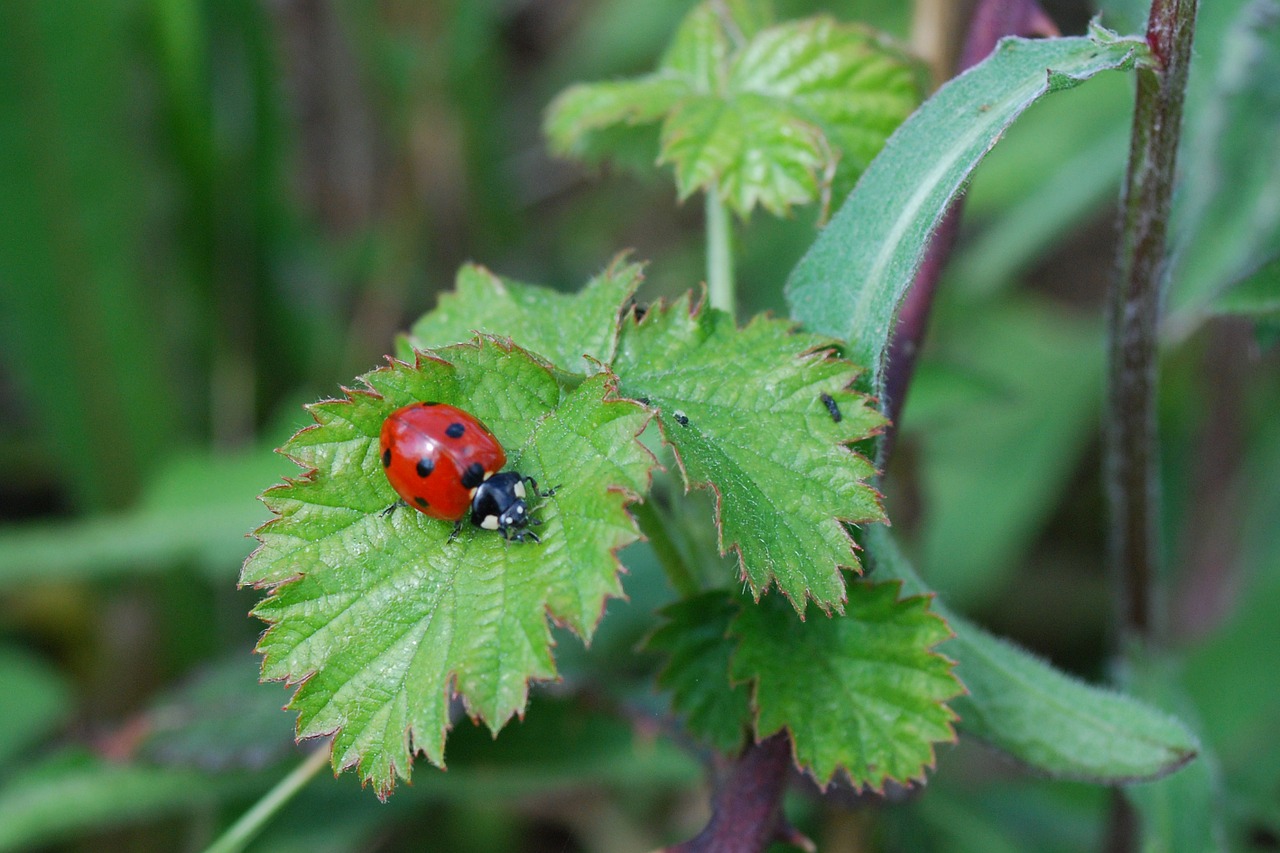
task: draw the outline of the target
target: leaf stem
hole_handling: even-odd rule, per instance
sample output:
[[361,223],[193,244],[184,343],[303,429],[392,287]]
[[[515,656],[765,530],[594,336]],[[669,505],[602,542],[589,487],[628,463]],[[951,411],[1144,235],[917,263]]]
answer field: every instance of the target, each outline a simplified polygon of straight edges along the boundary
[[1116,274],[1108,299],[1109,360],[1107,394],[1104,473],[1109,507],[1109,564],[1119,592],[1119,620],[1123,640],[1154,640],[1158,618],[1154,604],[1160,563],[1157,529],[1160,507],[1157,473],[1158,451],[1155,418],[1160,297],[1166,256],[1166,236],[1185,89],[1197,7],[1197,0],[1153,0],[1146,34],[1157,67],[1139,69],[1129,162],[1121,202],[1120,236]]
[[314,750],[311,754],[261,798],[206,849],[205,853],[238,853],[248,845],[277,811],[304,787],[319,770],[329,764],[329,750],[322,747]]
[[667,526],[667,521],[660,516],[651,500],[632,504],[628,507],[639,524],[641,530],[649,542],[673,587],[683,597],[688,597],[698,594],[701,590],[700,586],[680,550],[670,535]]
[[804,849],[814,849],[809,842],[782,823],[781,802],[791,765],[791,740],[785,731],[748,746],[715,796],[711,819],[699,835],[688,841],[666,848],[666,853],[712,853],[716,851],[764,851],[781,833]]
[[732,251],[732,226],[725,206],[720,197],[718,183],[713,183],[707,188],[706,199],[707,281],[711,306],[732,314],[736,313],[736,301]]

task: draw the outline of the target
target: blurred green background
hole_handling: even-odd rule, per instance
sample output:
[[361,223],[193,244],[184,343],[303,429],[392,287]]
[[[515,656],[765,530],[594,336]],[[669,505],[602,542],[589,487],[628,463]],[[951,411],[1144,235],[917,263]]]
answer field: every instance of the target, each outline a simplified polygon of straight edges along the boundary
[[[253,496],[297,468],[270,451],[309,419],[301,407],[373,367],[469,259],[512,277],[573,290],[624,248],[651,262],[644,299],[684,291],[703,276],[701,204],[677,205],[669,175],[587,171],[547,156],[539,129],[542,108],[567,84],[648,70],[691,0],[350,0],[5,0],[0,5],[0,836],[0,850],[199,850],[300,760],[281,686],[255,684],[253,593],[234,584],[264,510]],[[1126,153],[1133,81],[1117,73],[1048,99],[1017,125],[978,171],[886,485],[891,515],[931,584],[952,602],[1074,673],[1106,679],[1112,605],[1104,574],[1098,439],[1103,364],[1102,299],[1112,262],[1114,205]],[[1204,3],[1188,107],[1161,411],[1173,669],[1182,710],[1206,740],[1224,846],[1280,850],[1280,685],[1272,659],[1280,644],[1280,402],[1275,317],[1216,317],[1215,298],[1280,247],[1280,80],[1274,0]],[[589,653],[568,634],[559,639],[564,682],[538,691],[527,716],[494,742],[463,720],[449,744],[449,773],[425,766],[384,806],[349,777],[316,779],[271,825],[252,850],[644,851],[692,834],[706,818],[700,752],[671,730],[649,681],[656,662],[633,651],[657,607],[674,597],[642,545],[627,553],[629,602],[615,602]],[[1107,832],[1107,791],[1034,779],[978,745],[945,749],[927,795],[818,797],[801,784],[788,811],[826,850],[1098,850]],[[812,210],[782,222],[761,216],[740,225],[736,249],[743,314],[782,309],[781,283],[816,233]],[[897,0],[784,1],[782,17],[824,10],[910,38],[913,8]],[[1067,2],[1045,4],[1067,32],[1082,32],[1093,9]],[[1120,1],[1106,9],[1112,27],[1139,32],[1145,11]]]

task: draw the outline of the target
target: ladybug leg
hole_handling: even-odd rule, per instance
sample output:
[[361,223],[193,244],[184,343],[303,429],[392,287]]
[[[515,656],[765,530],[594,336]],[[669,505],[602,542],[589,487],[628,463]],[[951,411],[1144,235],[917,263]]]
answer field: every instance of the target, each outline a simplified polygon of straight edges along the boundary
[[532,477],[525,477],[524,481],[529,485],[530,489],[535,496],[542,498],[551,497],[555,495],[560,486],[553,487],[544,492],[540,491],[536,480]]
[[380,512],[380,516],[385,517],[393,513],[397,508],[408,506],[407,502],[402,499],[400,499]]
[[445,544],[453,543],[458,536],[462,528],[463,521],[460,519],[456,521],[452,531]]

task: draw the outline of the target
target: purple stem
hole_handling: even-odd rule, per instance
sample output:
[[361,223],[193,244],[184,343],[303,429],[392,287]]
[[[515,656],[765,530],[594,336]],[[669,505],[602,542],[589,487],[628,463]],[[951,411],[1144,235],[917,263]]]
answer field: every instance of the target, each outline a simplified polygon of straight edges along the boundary
[[748,746],[715,796],[712,816],[708,824],[695,838],[666,849],[669,853],[760,853],[787,831],[781,819],[780,805],[791,764],[791,743],[786,733],[780,733]]
[[[920,347],[925,334],[938,283],[955,243],[963,204],[961,199],[956,198],[935,231],[920,267],[899,311],[897,327],[891,343],[885,371],[882,407],[891,424],[880,444],[878,466],[884,471],[893,448],[897,425]],[[980,0],[971,19],[957,73],[967,70],[990,54],[999,40],[1006,36],[1057,36],[1059,32],[1055,24],[1034,0]]]
[[1109,365],[1105,435],[1105,476],[1110,512],[1109,561],[1120,590],[1120,623],[1124,639],[1151,640],[1157,632],[1154,596],[1159,570],[1157,527],[1160,505],[1157,474],[1158,448],[1155,424],[1160,296],[1166,256],[1166,237],[1183,105],[1197,5],[1196,0],[1155,0],[1151,7],[1147,37],[1157,68],[1139,70],[1129,162],[1121,202],[1120,242],[1114,286],[1108,294]]

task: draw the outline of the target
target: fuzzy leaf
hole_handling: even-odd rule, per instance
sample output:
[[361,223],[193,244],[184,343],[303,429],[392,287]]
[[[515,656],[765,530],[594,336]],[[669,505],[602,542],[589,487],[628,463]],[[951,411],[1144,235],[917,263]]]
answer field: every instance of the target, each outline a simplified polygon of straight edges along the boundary
[[753,682],[752,702],[756,715],[756,737],[760,740],[785,728],[791,732],[797,762],[824,786],[840,771],[855,785],[882,791],[885,781],[906,782],[923,779],[925,770],[934,764],[934,743],[954,741],[954,713],[943,703],[964,692],[948,660],[931,649],[952,635],[945,622],[929,610],[929,597],[898,598],[900,583],[851,583],[845,615],[802,621],[775,598],[764,599],[756,606],[743,606],[731,629],[740,642],[732,663],[732,680]]
[[415,322],[407,338],[399,340],[397,356],[406,361],[413,360],[413,349],[423,350],[472,339],[476,331],[516,337],[522,346],[540,354],[567,371],[587,372],[582,356],[606,363],[613,357],[621,309],[642,281],[642,266],[619,257],[577,293],[568,294],[499,277],[483,267],[468,264],[459,271],[454,292],[442,295],[436,308]]
[[[832,341],[818,336],[794,333],[792,323],[761,316],[740,330],[729,315],[713,309],[694,310],[687,294],[673,305],[655,305],[639,323],[624,322],[614,369],[627,396],[647,399],[658,411],[664,439],[675,451],[688,487],[710,488],[715,494],[720,551],[738,551],[742,576],[758,598],[775,582],[801,613],[811,596],[823,610],[840,610],[845,595],[840,567],[859,568],[844,524],[884,520],[877,493],[864,481],[875,473],[871,464],[845,446],[873,434],[883,422],[849,387],[859,371],[852,364],[829,357]],[[824,404],[824,395],[837,406],[842,418],[837,423]]]
[[1150,56],[1145,42],[1099,31],[1091,37],[1038,40],[1003,39],[989,58],[946,84],[900,127],[790,276],[785,290],[792,314],[809,329],[849,340],[849,357],[869,368],[864,387],[879,395],[882,363],[897,309],[920,264],[932,232],[981,159],[1016,118],[1044,94],[1069,87],[1106,70],[1130,69]]
[[680,198],[715,188],[727,205],[744,218],[758,205],[775,214],[785,214],[792,205],[809,203],[834,192],[844,195],[896,126],[907,117],[922,96],[922,76],[904,54],[870,29],[821,17],[772,25],[768,3],[700,3],[685,17],[656,73],[630,80],[575,86],[563,93],[548,110],[545,128],[554,151],[594,160],[610,151],[609,129],[662,122],[660,162],[674,165]]
[[[956,672],[969,693],[954,702],[964,733],[979,737],[1034,768],[1059,778],[1083,779],[1108,784],[1157,778],[1173,771],[1194,758],[1199,748],[1195,736],[1175,719],[1125,695],[1076,680],[1010,643],[1000,640],[936,602],[936,611],[952,626],[956,636],[945,649],[957,661]],[[889,530],[873,526],[866,531],[865,542],[878,576],[900,580],[906,593],[927,594],[925,585],[901,553]]]
[[738,606],[723,592],[713,591],[668,606],[661,611],[667,622],[651,635],[646,644],[646,649],[663,653],[668,661],[658,677],[659,686],[672,692],[674,708],[684,716],[687,729],[724,753],[730,752],[741,746],[750,717],[749,694],[746,686],[730,684],[730,658],[736,642],[729,636],[730,624],[738,613]]
[[[294,436],[282,450],[313,473],[268,491],[263,500],[279,516],[258,531],[262,546],[245,564],[240,582],[274,590],[254,611],[272,626],[260,641],[264,679],[301,683],[289,707],[299,712],[299,738],[334,733],[333,768],[355,767],[385,797],[397,776],[408,779],[412,752],[423,751],[432,762],[442,765],[450,694],[460,694],[468,713],[496,731],[526,704],[529,680],[556,678],[547,616],[589,640],[607,598],[622,595],[615,552],[639,535],[624,505],[647,488],[652,457],[635,439],[649,416],[633,402],[609,400],[613,378],[601,373],[567,391],[543,363],[506,341],[481,338],[478,342],[441,349],[413,367],[397,362],[361,378],[375,393],[360,391],[310,407],[318,423]],[[544,522],[542,544],[513,545],[486,531],[468,527],[454,543],[447,543],[451,525],[407,509],[382,513],[396,498],[378,463],[378,433],[385,417],[401,405],[427,398],[462,405],[487,423],[508,451],[509,467],[563,489],[534,511]]]

